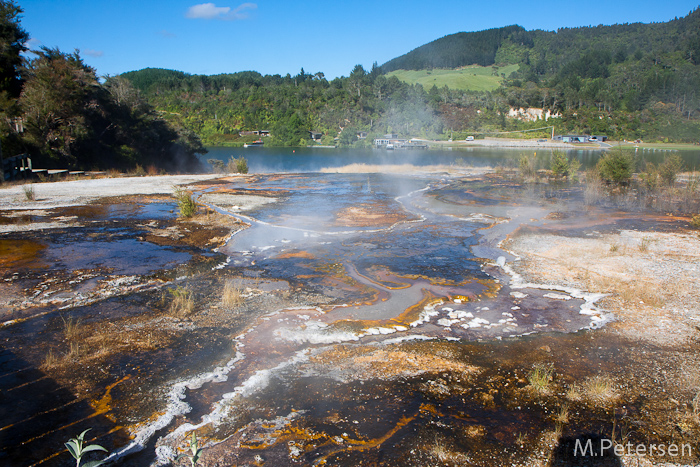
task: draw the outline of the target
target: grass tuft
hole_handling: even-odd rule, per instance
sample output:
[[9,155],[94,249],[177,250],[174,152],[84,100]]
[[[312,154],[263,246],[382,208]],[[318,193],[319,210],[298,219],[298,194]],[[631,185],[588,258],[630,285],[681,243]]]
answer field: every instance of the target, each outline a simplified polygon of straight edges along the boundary
[[564,424],[569,422],[569,405],[565,402],[559,409],[555,416],[555,421],[560,424]]
[[227,281],[224,286],[222,297],[222,303],[224,307],[230,308],[234,308],[242,304],[244,300],[242,295],[242,291],[240,287],[232,281]]
[[566,395],[567,399],[574,401],[584,400],[596,404],[607,404],[612,402],[617,399],[618,395],[611,378],[605,375],[599,375],[585,379],[582,383],[572,385],[567,391]]
[[194,309],[193,293],[189,290],[181,286],[177,286],[176,288],[169,288],[168,290],[173,297],[170,306],[170,313],[174,316],[180,318],[184,318],[190,315]]
[[36,196],[33,184],[26,184],[24,185],[23,186],[23,190],[25,197],[27,201],[34,201],[36,198]]
[[80,318],[79,320],[69,316],[67,319],[65,316],[60,316],[63,322],[64,328],[63,332],[66,339],[70,342],[77,340],[79,338],[82,331]]
[[191,194],[180,188],[176,187],[174,191],[174,194],[177,201],[181,217],[185,218],[189,218],[195,215],[197,211],[197,205],[193,198]]
[[45,357],[44,364],[43,366],[46,368],[51,368],[57,365],[58,361],[58,358],[51,348],[49,349]]
[[533,369],[527,377],[531,390],[537,394],[542,395],[548,394],[551,389],[551,384],[553,380],[554,370],[553,366],[550,364],[545,364],[539,363],[534,365]]

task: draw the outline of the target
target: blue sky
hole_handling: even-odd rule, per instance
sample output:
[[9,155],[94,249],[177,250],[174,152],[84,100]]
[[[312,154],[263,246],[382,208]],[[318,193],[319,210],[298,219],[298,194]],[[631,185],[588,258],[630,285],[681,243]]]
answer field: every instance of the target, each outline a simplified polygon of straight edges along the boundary
[[440,37],[462,31],[472,31],[517,24],[529,29],[554,30],[558,28],[630,22],[661,22],[685,15],[698,6],[698,0],[631,0],[527,1],[390,0],[318,1],[253,0],[249,2],[218,0],[210,3],[196,0],[17,0],[17,4],[24,9],[22,25],[32,37],[29,47],[48,46],[71,52],[77,48],[87,63],[95,68],[100,75],[112,75],[148,67],[175,69],[195,74],[213,74],[252,70],[267,74],[297,74],[303,66],[306,72],[323,72],[328,79],[348,74],[357,63],[369,69],[375,60],[380,64]]

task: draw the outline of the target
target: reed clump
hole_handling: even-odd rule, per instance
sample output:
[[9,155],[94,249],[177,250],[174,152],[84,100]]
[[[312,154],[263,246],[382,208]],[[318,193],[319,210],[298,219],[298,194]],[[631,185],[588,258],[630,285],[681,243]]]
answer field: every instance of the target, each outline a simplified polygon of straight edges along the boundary
[[529,383],[528,388],[537,395],[546,395],[550,393],[554,374],[554,367],[550,364],[539,363],[534,365],[532,370],[527,377]]
[[224,307],[230,308],[234,308],[241,305],[244,301],[242,288],[239,285],[232,281],[227,281],[224,286],[222,297],[222,303]]
[[171,314],[172,315],[178,318],[184,318],[190,315],[194,310],[194,305],[193,292],[184,287],[178,286],[175,288],[169,288],[168,290],[172,298],[169,309]]

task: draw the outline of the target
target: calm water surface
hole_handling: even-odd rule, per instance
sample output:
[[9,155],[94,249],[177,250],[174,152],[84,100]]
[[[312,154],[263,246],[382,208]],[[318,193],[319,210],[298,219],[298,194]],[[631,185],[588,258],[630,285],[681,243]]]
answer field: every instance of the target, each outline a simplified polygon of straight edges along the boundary
[[[540,168],[548,168],[552,153],[552,149],[510,148],[489,148],[481,147],[453,149],[410,150],[342,149],[310,148],[248,148],[208,147],[208,153],[200,158],[204,161],[214,159],[228,161],[230,157],[236,158],[242,156],[248,159],[250,173],[307,172],[317,172],[325,168],[336,168],[355,163],[380,165],[409,164],[418,166],[435,165],[468,165],[476,167],[516,166],[521,155],[535,156]],[[592,167],[604,152],[603,150],[585,149],[571,149],[566,151],[569,157],[576,157],[582,164],[583,168]],[[672,152],[657,150],[637,150],[636,155],[641,168],[645,161],[659,163]],[[700,167],[700,150],[676,152],[683,158],[688,168]]]

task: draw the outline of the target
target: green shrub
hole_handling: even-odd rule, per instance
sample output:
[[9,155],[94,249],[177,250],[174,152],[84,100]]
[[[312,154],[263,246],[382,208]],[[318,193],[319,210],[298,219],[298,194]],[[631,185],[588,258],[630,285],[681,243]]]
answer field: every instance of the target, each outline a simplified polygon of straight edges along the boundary
[[563,151],[553,151],[552,156],[551,168],[552,172],[555,177],[566,177],[575,178],[580,166],[580,162],[573,156],[570,160]]
[[627,185],[631,179],[635,165],[633,154],[619,150],[604,155],[598,162],[596,167],[602,179],[610,183],[621,185]]
[[522,177],[527,178],[531,178],[536,175],[536,171],[535,160],[534,156],[521,155],[519,161],[519,170]]
[[193,198],[192,195],[178,187],[175,190],[174,194],[177,200],[180,213],[180,216],[186,218],[192,217],[197,211],[197,207],[196,203]]
[[675,154],[665,158],[663,162],[659,165],[658,172],[662,182],[666,185],[671,185],[675,183],[677,174],[681,172],[683,168],[683,162],[680,156]]
[[236,159],[232,155],[227,164],[227,173],[235,173],[248,174],[248,164],[246,159],[241,156]]
[[690,222],[690,226],[697,229],[700,229],[700,214],[693,216]]

